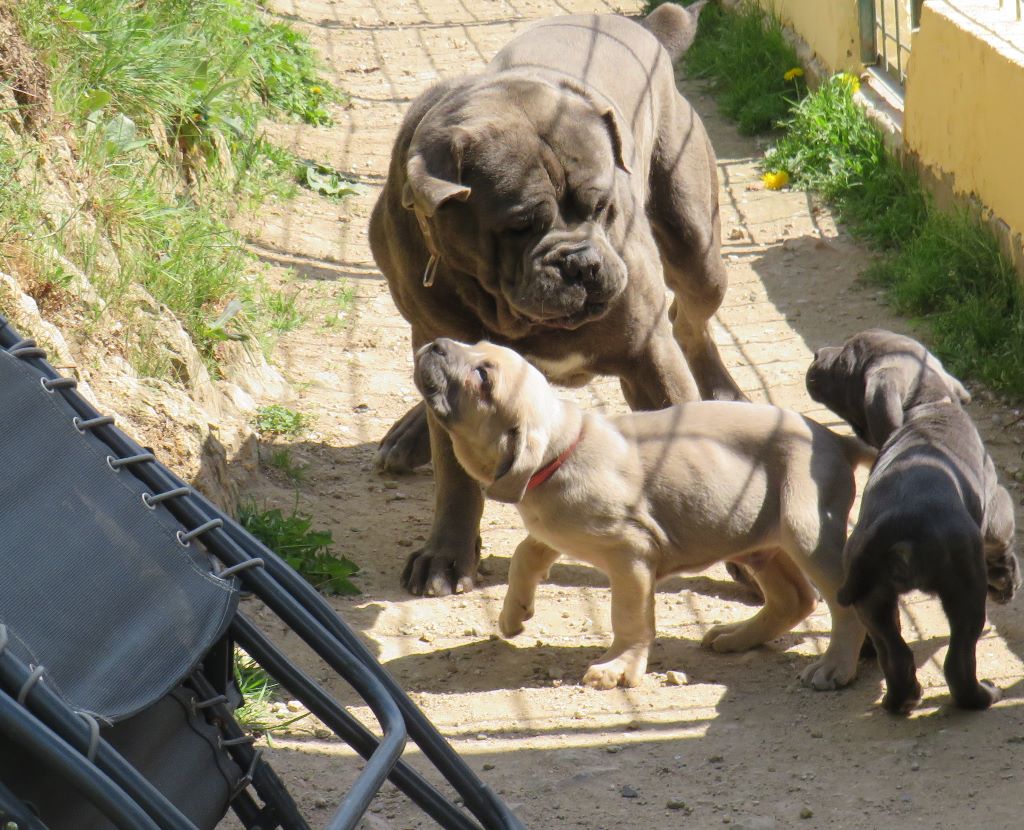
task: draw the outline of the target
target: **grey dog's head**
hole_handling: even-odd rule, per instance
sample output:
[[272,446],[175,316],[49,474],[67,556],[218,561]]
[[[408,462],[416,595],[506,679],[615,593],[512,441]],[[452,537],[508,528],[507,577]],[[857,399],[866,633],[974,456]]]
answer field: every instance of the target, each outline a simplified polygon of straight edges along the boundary
[[511,71],[457,83],[419,122],[410,145],[402,205],[415,212],[437,254],[452,267],[475,278],[500,316],[528,324],[571,329],[605,315],[626,284],[626,268],[612,239],[623,236],[624,216],[634,214],[624,157],[623,138],[615,111],[590,99],[585,91],[567,83],[558,86]]
[[905,411],[921,404],[948,400],[968,404],[970,395],[958,380],[946,372],[941,362],[921,344],[911,338],[881,329],[870,329],[853,336],[842,347],[825,347],[818,350],[806,376],[806,386],[812,399],[823,404],[850,423],[860,438],[878,448],[902,425]]
[[414,380],[428,408],[450,435],[456,456],[469,475],[485,486],[488,497],[514,504],[522,498],[531,475],[542,465],[552,429],[558,422],[562,404],[541,373],[513,350],[484,341],[470,345],[439,337],[416,352]]
[[986,563],[988,590],[988,596],[994,601],[1000,604],[1008,603],[1013,597],[1021,585],[1021,577],[1019,564],[1016,554],[1015,545],[1012,545],[996,557],[987,557]]

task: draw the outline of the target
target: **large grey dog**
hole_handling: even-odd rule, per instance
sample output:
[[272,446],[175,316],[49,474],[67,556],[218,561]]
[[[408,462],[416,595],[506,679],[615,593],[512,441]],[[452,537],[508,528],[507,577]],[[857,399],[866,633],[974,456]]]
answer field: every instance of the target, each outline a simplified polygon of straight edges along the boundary
[[950,625],[950,640],[944,671],[956,706],[983,709],[1001,697],[994,684],[977,681],[975,650],[986,619],[986,596],[1007,603],[1021,581],[1015,551],[1015,521],[1011,497],[997,481],[995,468],[970,417],[962,407],[970,395],[917,340],[876,328],[855,335],[842,346],[819,349],[806,377],[809,394],[848,421],[863,439],[880,450],[864,492],[859,518],[844,551],[845,582],[838,594],[839,603],[853,606],[870,633],[888,686],[882,705],[895,713],[906,713],[920,701],[921,688],[916,679],[913,655],[900,633],[897,601],[900,594],[915,589],[938,594]]
[[[514,348],[558,384],[579,386],[597,374],[617,376],[632,409],[654,409],[699,398],[742,399],[709,334],[708,321],[723,300],[727,279],[721,259],[715,157],[700,119],[676,89],[672,63],[693,40],[697,12],[665,4],[640,24],[618,16],[567,16],[540,22],[509,43],[480,74],[440,82],[414,101],[400,129],[385,186],[370,221],[370,245],[401,313],[410,322],[414,350],[441,335],[467,341],[486,339]],[[420,404],[398,421],[381,443],[377,463],[391,471],[408,470],[433,458],[436,493],[434,524],[426,544],[406,564],[402,583],[414,593],[440,594],[471,589],[476,573],[483,497],[477,484],[457,465],[449,438]],[[676,295],[669,307],[665,285]]]

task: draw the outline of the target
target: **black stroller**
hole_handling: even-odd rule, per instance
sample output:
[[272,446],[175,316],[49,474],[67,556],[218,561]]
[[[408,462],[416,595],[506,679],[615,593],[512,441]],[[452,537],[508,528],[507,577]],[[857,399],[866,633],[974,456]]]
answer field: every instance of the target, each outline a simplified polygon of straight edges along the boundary
[[[367,760],[363,769],[326,826],[333,830],[356,827],[382,784],[388,779],[441,827],[462,830],[517,828],[524,826],[478,778],[317,592],[275,555],[133,441],[75,391],[75,380],[58,376],[34,341],[21,339],[0,316],[0,628],[0,830],[82,830],[116,827],[126,830],[195,830],[215,827],[230,809],[248,830],[309,828],[287,789],[231,714],[241,701],[232,673],[233,644],[238,644],[338,736]],[[237,606],[242,588],[256,595],[367,703],[381,726],[380,739],[296,667]],[[458,794],[461,805],[443,795],[400,757],[410,738]]]

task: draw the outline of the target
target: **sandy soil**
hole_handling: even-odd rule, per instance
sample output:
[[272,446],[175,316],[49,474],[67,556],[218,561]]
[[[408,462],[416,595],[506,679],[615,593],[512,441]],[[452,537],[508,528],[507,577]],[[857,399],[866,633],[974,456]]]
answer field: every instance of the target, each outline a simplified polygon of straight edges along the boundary
[[[374,447],[389,425],[415,401],[407,331],[368,252],[366,222],[386,170],[392,136],[409,101],[435,78],[474,69],[529,20],[567,11],[620,11],[601,0],[392,0],[272,0],[271,7],[310,34],[351,103],[330,130],[278,124],[272,133],[296,152],[348,172],[365,185],[365,194],[340,204],[306,194],[284,209],[266,209],[251,230],[253,248],[269,260],[293,265],[308,323],[284,340],[277,360],[297,392],[288,405],[317,417],[314,431],[287,444],[293,463],[308,465],[298,489],[272,470],[253,486],[257,500],[286,508],[296,503],[334,533],[338,550],[361,564],[360,598],[331,600],[456,747],[531,827],[627,828],[632,827],[837,828],[1019,826],[1018,770],[1023,759],[1024,604],[994,609],[978,652],[981,673],[1006,689],[1006,698],[987,714],[952,710],[940,669],[949,633],[937,602],[914,594],[904,605],[904,631],[912,637],[926,699],[909,719],[897,719],[880,712],[881,675],[874,663],[864,662],[857,682],[838,693],[818,693],[802,688],[795,676],[825,646],[830,619],[824,606],[793,633],[744,656],[717,655],[700,650],[699,640],[709,625],[751,615],[752,604],[721,568],[661,585],[657,602],[658,632],[649,673],[639,689],[598,692],[577,685],[587,665],[610,640],[608,591],[601,573],[563,560],[539,592],[536,616],[514,642],[498,640],[496,626],[510,554],[523,534],[514,509],[489,503],[483,521],[485,585],[468,595],[433,599],[411,598],[398,586],[399,572],[410,549],[425,538],[433,511],[430,470],[399,479],[377,475],[372,466]],[[752,398],[789,406],[834,425],[835,418],[809,401],[801,381],[813,349],[875,324],[913,332],[855,280],[870,256],[804,193],[763,191],[756,166],[762,145],[738,136],[699,87],[684,81],[681,87],[705,119],[720,161],[723,232],[731,287],[716,324],[716,336],[735,377]],[[315,819],[322,822],[359,765],[347,748],[308,730],[274,739],[272,758]],[[972,408],[1006,481],[1021,473],[1021,416],[981,392]],[[369,829],[433,826],[390,788],[379,797],[363,825]],[[600,382],[575,394],[584,405],[616,411],[625,408],[616,382]],[[319,668],[315,673],[346,701],[351,694]],[[668,685],[669,670],[686,672],[687,685]],[[345,292],[355,292],[351,309],[337,317]]]

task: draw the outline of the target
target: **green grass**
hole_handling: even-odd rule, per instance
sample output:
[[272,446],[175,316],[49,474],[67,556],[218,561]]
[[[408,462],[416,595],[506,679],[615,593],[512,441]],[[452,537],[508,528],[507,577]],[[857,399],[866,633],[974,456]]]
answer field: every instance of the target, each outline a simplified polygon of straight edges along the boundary
[[235,681],[243,698],[243,703],[234,714],[240,724],[251,732],[263,734],[267,739],[269,744],[273,746],[272,733],[283,729],[310,716],[308,711],[302,712],[292,717],[283,719],[275,718],[271,710],[272,705],[280,701],[280,688],[276,681],[243,650],[236,646],[233,657],[233,672]]
[[259,432],[265,435],[277,435],[289,437],[295,437],[303,433],[312,423],[313,419],[307,415],[278,404],[272,404],[258,408],[254,423]]
[[344,557],[337,557],[329,553],[334,539],[330,531],[317,531],[312,529],[312,518],[299,512],[296,506],[288,516],[277,508],[260,510],[252,503],[242,506],[239,512],[239,522],[251,533],[279,556],[317,589],[326,593],[353,595],[361,592],[349,579],[360,570],[357,565]]
[[278,470],[287,477],[292,485],[297,486],[305,482],[308,464],[297,464],[293,462],[290,452],[285,448],[280,449],[273,450],[268,461],[268,465]]
[[[765,173],[786,172],[791,184],[823,195],[853,235],[866,241],[881,254],[865,277],[885,287],[894,308],[922,323],[930,346],[955,373],[978,379],[998,391],[1024,399],[1024,293],[1014,269],[1001,253],[995,235],[976,216],[964,210],[942,211],[933,204],[917,177],[886,150],[882,133],[853,98],[858,79],[844,74],[833,76],[805,97],[776,92],[773,104],[768,83],[790,58],[783,56],[777,20],[758,23],[762,13],[749,4],[736,15],[711,6],[703,13],[698,38],[687,57],[689,72],[709,79],[724,112],[738,123],[741,133],[777,127],[782,131],[762,163]],[[763,95],[772,117],[759,119],[757,97]]]
[[[697,39],[684,58],[687,74],[708,81],[723,113],[737,123],[741,133],[749,135],[771,130],[787,115],[792,101],[800,98],[806,91],[802,76],[786,80],[786,73],[800,66],[795,50],[785,41],[780,21],[774,16],[765,16],[762,10],[752,2],[747,2],[734,14],[712,3],[701,12]],[[648,4],[645,14],[661,3]]]
[[[82,202],[65,212],[44,206],[38,191],[52,186],[37,169],[47,148],[26,134],[13,145],[0,139],[0,262],[46,293],[68,288],[67,272],[56,264],[55,252],[91,278],[113,315],[128,321],[138,284],[177,316],[216,375],[223,342],[254,339],[263,345],[301,321],[293,301],[259,289],[262,271],[225,220],[241,206],[252,206],[269,197],[288,198],[307,167],[290,153],[274,146],[260,133],[259,120],[276,112],[314,124],[329,124],[328,104],[344,98],[322,79],[315,53],[300,34],[265,14],[254,0],[75,0],[22,0],[12,6],[26,40],[50,69],[56,123],[67,126],[77,150],[58,172],[76,184]],[[131,359],[146,375],[166,370],[166,365],[135,356]],[[119,267],[100,255],[110,239]]]

